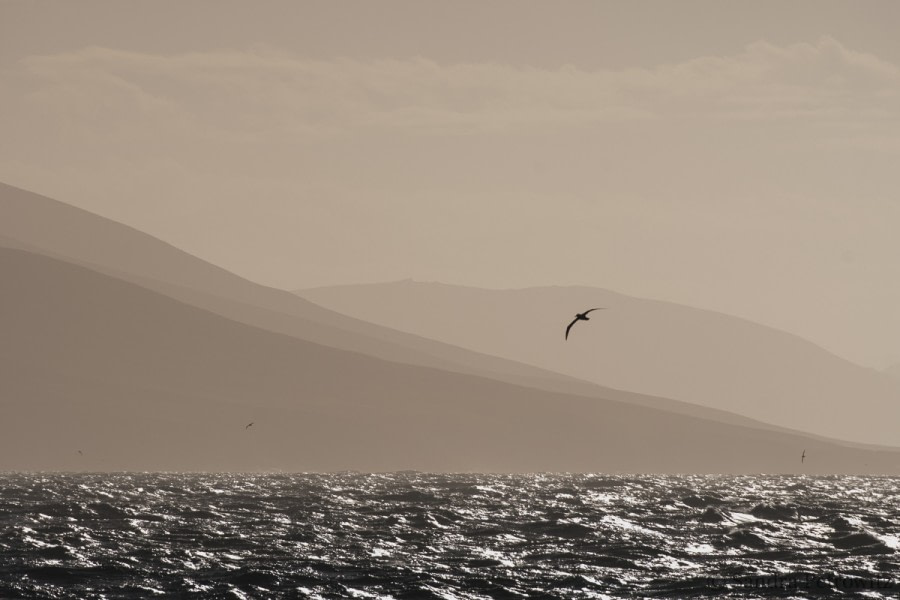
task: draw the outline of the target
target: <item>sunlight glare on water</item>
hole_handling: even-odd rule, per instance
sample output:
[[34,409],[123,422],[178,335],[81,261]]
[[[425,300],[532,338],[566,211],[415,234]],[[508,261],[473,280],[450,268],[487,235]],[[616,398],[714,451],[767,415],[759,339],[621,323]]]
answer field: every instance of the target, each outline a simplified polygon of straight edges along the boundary
[[351,474],[244,475],[228,474],[3,474],[0,489],[0,598],[143,598],[155,596],[257,598],[573,598],[750,596],[896,598],[900,589],[900,511],[895,479],[880,477],[773,477],[549,475],[441,475],[403,472],[394,474]]

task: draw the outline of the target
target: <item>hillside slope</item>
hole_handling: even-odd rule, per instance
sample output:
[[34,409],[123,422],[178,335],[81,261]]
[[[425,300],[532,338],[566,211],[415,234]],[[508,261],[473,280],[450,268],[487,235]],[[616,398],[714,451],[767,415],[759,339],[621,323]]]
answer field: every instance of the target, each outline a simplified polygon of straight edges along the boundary
[[[900,445],[900,381],[879,372],[854,365],[796,336],[727,315],[673,304],[630,297],[601,289],[581,287],[552,287],[515,290],[489,290],[432,283],[397,282],[382,284],[341,286],[300,291],[301,296],[337,311],[378,324],[547,369],[614,388],[692,402],[789,428],[862,443]],[[573,327],[569,340],[564,340],[564,329],[575,313],[593,307],[608,307]]]
[[101,273],[33,253],[0,249],[0,273],[6,289],[0,297],[0,326],[2,330],[0,391],[5,417],[0,423],[0,469],[197,470],[384,470],[407,469],[461,471],[798,472],[798,451],[807,449],[805,472],[894,472],[900,462],[896,451],[868,451],[790,434],[724,424],[618,402],[536,390],[469,375],[380,360],[248,326]]
[[621,401],[747,426],[779,428],[729,413],[684,402],[625,392],[574,379],[560,374],[401,332],[340,314],[286,292],[256,284],[195,257],[138,230],[37,194],[0,183],[0,246],[25,250],[76,263],[166,295],[179,301],[249,325],[333,348],[358,352],[381,359],[486,377],[547,391],[571,393]]

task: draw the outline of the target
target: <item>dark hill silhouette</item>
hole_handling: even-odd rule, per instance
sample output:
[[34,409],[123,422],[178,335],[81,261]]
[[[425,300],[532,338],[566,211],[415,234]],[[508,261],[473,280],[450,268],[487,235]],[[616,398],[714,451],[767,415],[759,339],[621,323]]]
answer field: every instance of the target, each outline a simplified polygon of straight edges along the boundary
[[28,250],[82,265],[124,279],[233,319],[277,332],[313,340],[328,346],[368,353],[379,357],[429,366],[454,365],[457,369],[564,381],[568,379],[549,372],[543,373],[509,361],[486,357],[347,317],[301,299],[290,293],[254,283],[191,255],[136,229],[40,195],[0,183],[0,245]]
[[[893,472],[899,464],[897,451],[869,451],[786,433],[725,424],[625,403],[538,390],[465,374],[381,360],[249,326],[91,269],[20,250],[2,249],[0,258],[4,292],[0,297],[0,327],[4,333],[0,379],[5,417],[0,422],[0,469],[337,470],[637,471],[670,472],[796,472],[799,447],[817,456],[815,469],[830,472],[878,471]],[[248,415],[262,426],[252,435],[239,435]],[[83,457],[72,454],[73,446],[84,450]]]
[[166,295],[180,301],[246,324],[334,348],[363,353],[381,359],[494,378],[502,381],[549,391],[558,391],[629,402],[736,424],[776,429],[780,427],[685,402],[625,392],[581,381],[549,371],[460,348],[359,320],[319,306],[288,292],[256,284],[184,252],[158,239],[130,227],[34,193],[0,183],[0,246],[22,249],[82,265]]

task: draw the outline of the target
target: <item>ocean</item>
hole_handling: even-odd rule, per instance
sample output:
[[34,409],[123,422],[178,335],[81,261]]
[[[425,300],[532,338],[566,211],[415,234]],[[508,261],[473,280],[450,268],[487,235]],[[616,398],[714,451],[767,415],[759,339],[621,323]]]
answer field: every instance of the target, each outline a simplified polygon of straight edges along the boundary
[[326,474],[0,473],[0,598],[376,598],[493,599],[793,597],[900,598],[900,480],[886,477],[728,476],[637,476],[592,474],[452,475],[405,472],[380,474]]

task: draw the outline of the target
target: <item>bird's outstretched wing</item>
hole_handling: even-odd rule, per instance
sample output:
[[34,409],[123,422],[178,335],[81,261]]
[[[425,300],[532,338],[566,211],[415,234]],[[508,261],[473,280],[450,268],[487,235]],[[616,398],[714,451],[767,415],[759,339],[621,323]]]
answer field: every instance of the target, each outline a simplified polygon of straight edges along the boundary
[[593,308],[586,311],[582,314],[586,315],[591,312],[597,310],[602,310],[606,308],[604,307],[601,307],[597,308]]
[[572,326],[580,319],[576,318],[567,326],[565,334],[565,338],[567,339],[569,332],[572,327]]

